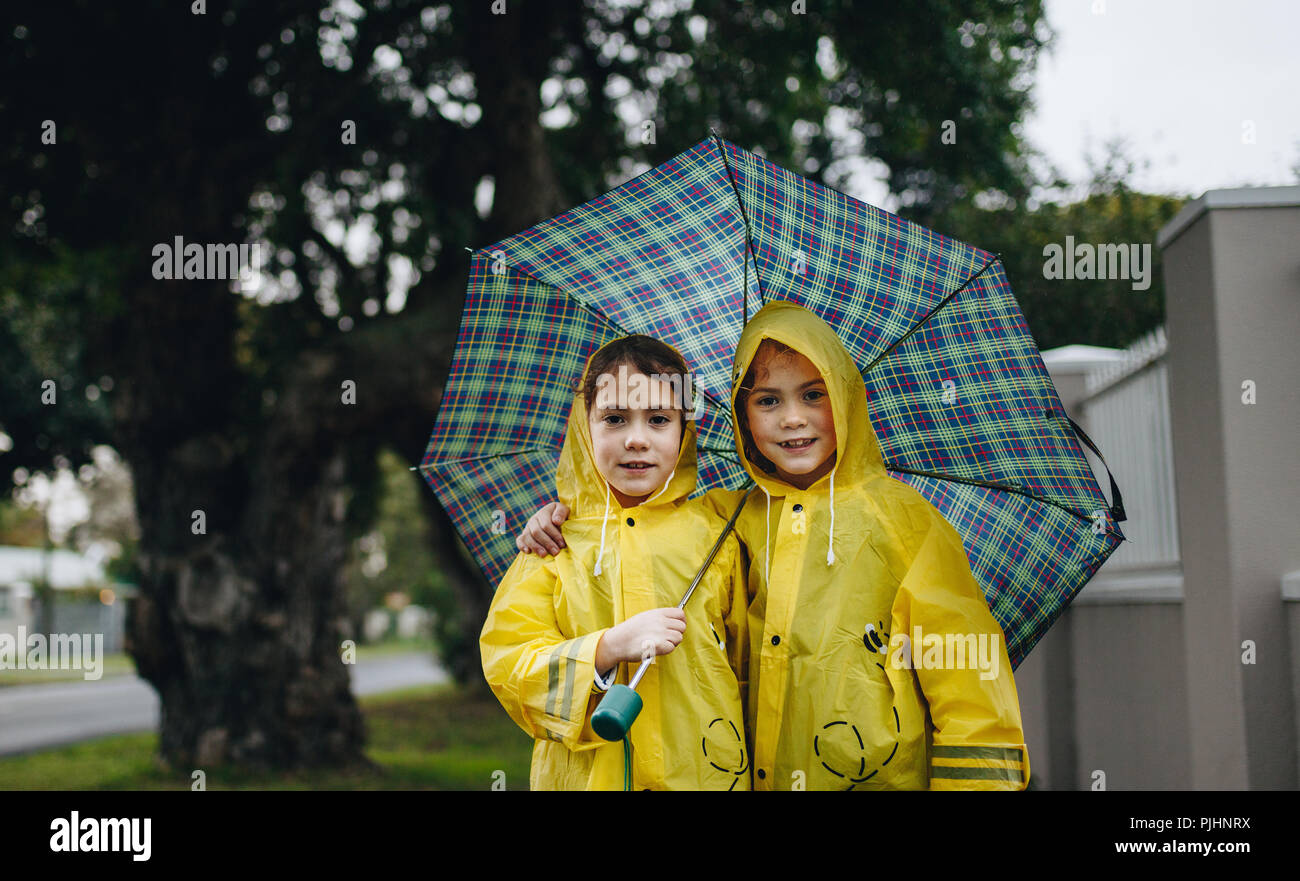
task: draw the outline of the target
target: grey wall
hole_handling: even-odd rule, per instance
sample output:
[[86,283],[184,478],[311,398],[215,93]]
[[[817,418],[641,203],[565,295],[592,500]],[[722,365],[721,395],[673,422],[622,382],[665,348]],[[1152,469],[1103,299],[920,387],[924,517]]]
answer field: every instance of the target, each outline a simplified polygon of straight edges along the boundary
[[[1281,576],[1300,567],[1300,324],[1300,204],[1229,207],[1253,195],[1227,191],[1205,197],[1205,208],[1164,244],[1171,416],[1183,554],[1185,606],[1185,663],[1188,669],[1192,785],[1199,790],[1294,787],[1297,773],[1292,647],[1279,589]],[[1257,404],[1242,404],[1242,381],[1255,381]],[[1256,648],[1256,663],[1242,663],[1242,644],[1249,639]]]

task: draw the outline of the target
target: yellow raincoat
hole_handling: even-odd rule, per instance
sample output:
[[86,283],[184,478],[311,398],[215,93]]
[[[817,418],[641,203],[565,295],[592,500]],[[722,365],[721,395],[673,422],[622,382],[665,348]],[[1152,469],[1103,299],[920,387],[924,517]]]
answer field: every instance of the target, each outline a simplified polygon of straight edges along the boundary
[[[778,340],[806,356],[826,380],[837,438],[837,459],[833,472],[801,491],[763,472],[738,449],[746,469],[768,496],[753,495],[736,526],[750,554],[749,593],[750,666],[747,715],[757,789],[1024,789],[1030,773],[1016,690],[1002,632],[974,579],[958,532],[917,491],[887,474],[867,410],[862,375],[832,329],[810,311],[791,303],[773,302],[761,309],[744,329],[733,363],[732,403],[762,338]],[[705,497],[721,511],[729,511],[739,494],[721,491]]]
[[[556,480],[559,499],[572,509],[563,531],[566,546],[552,559],[521,554],[508,569],[497,589],[479,641],[485,678],[508,713],[535,741],[530,777],[531,789],[623,789],[624,746],[599,739],[589,720],[604,693],[595,684],[594,656],[600,636],[615,624],[644,611],[676,605],[727,522],[700,500],[687,500],[696,487],[696,428],[688,419],[675,469],[665,488],[639,506],[623,509],[596,468],[585,405],[581,393],[574,398]],[[687,624],[683,640],[670,654],[657,657],[636,690],[645,703],[630,731],[633,789],[751,789],[751,769],[743,722],[747,598],[742,556],[735,533],[729,535],[685,608]],[[616,682],[626,683],[637,664],[620,664]]]

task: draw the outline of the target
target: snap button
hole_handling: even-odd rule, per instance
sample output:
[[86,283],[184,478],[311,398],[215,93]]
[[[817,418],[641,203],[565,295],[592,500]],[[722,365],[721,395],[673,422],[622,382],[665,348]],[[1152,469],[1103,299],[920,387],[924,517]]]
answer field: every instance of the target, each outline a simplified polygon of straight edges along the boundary
[[780,641],[780,637],[778,635],[774,635],[771,639],[772,646],[779,645]]
[[803,506],[800,504],[795,504],[792,509],[796,513],[803,511]]
[[761,779],[765,779],[766,775],[765,770],[759,768],[756,775]]
[[635,522],[632,517],[628,517],[626,523],[627,521],[627,525],[631,526],[635,526]]

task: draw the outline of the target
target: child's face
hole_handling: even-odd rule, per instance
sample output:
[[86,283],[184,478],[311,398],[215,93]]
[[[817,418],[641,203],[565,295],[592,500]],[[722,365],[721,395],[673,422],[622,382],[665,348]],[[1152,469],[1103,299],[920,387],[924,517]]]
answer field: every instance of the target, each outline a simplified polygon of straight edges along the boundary
[[837,448],[832,409],[825,383],[815,366],[802,354],[795,352],[778,352],[762,345],[753,360],[755,383],[744,404],[749,427],[755,448],[776,466],[778,478],[802,490],[809,487],[833,468]]
[[661,489],[676,466],[683,432],[682,410],[672,408],[676,400],[671,382],[659,379],[657,390],[649,376],[626,369],[607,374],[609,381],[599,384],[588,418],[596,467],[624,508],[639,504]]

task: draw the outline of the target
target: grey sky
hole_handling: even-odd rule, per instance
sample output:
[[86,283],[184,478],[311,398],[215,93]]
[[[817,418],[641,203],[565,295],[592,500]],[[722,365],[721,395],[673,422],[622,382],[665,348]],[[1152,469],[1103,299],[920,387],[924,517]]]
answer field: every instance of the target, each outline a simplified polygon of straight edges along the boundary
[[[1152,164],[1135,182],[1140,190],[1198,195],[1208,189],[1253,185],[1286,185],[1298,182],[1290,168],[1300,162],[1300,4],[1292,0],[1046,0],[1047,19],[1058,34],[1053,53],[1040,58],[1033,93],[1038,107],[1026,126],[1026,136],[1074,182],[1086,178],[1085,149],[1100,157],[1104,141],[1115,136],[1127,138],[1134,156]],[[1247,120],[1254,123],[1255,144],[1242,143]]]

